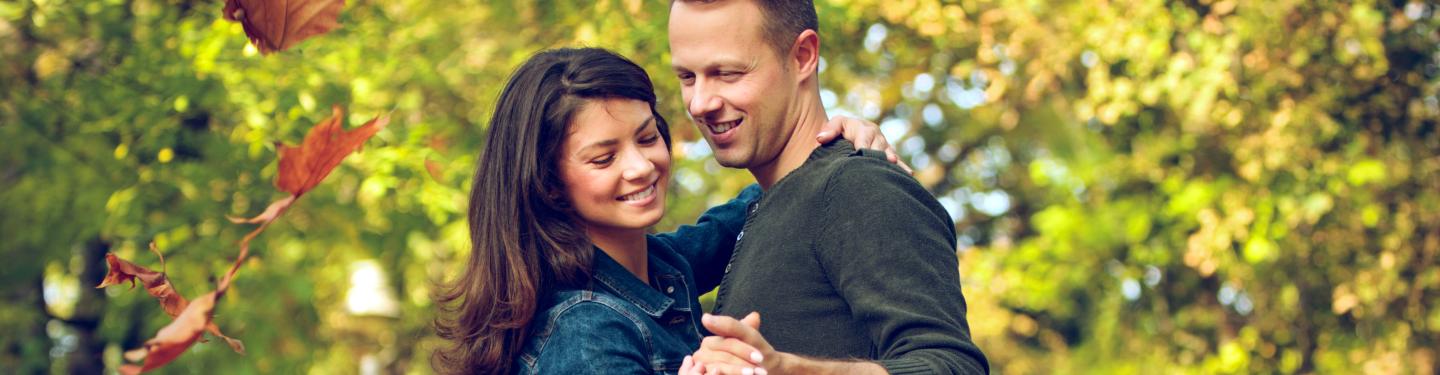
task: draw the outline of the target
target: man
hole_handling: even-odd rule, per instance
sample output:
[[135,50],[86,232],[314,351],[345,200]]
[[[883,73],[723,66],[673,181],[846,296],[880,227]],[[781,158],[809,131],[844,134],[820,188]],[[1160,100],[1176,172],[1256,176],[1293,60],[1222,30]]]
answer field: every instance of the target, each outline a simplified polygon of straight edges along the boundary
[[[856,151],[843,140],[821,145],[812,140],[828,119],[819,96],[818,68],[820,41],[812,0],[674,0],[671,5],[669,32],[672,60],[688,110],[722,166],[749,169],[766,193],[752,208],[717,296],[716,316],[706,316],[705,325],[715,336],[707,338],[692,359],[721,372],[756,371],[751,367],[727,365],[722,359],[746,359],[771,373],[988,373],[988,363],[970,338],[959,281],[954,226],[946,212],[922,186],[878,152]],[[766,324],[752,314],[742,323],[733,318],[753,311],[762,313]]]

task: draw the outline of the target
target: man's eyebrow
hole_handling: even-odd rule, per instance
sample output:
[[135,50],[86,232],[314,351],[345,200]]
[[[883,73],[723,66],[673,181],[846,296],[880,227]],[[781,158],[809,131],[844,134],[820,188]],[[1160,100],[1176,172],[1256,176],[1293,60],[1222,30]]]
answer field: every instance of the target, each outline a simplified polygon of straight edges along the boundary
[[[723,67],[732,66],[750,68],[754,66],[755,61],[744,61],[741,59],[725,58],[710,61],[705,65],[700,67],[695,71],[711,71]],[[672,70],[678,73],[683,72],[688,72],[693,71],[686,67],[672,63]]]

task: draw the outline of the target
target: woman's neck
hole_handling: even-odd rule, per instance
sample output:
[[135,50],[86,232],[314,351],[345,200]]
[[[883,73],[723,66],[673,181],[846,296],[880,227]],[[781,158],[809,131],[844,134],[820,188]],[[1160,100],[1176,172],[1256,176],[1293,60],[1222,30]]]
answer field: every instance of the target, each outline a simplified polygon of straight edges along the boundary
[[587,234],[592,242],[609,256],[647,285],[649,285],[648,268],[648,250],[644,229],[632,230],[626,230],[587,228]]

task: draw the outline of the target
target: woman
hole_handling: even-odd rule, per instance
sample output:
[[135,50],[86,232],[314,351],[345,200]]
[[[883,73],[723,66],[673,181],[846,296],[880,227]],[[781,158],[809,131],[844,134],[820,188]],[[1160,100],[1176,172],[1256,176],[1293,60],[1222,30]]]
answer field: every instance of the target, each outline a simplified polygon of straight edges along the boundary
[[[719,282],[745,217],[745,207],[760,194],[753,184],[732,201],[707,211],[697,223],[667,234],[647,235],[645,230],[662,218],[670,174],[670,137],[666,120],[656,112],[653,86],[643,69],[622,57],[598,48],[550,50],[533,56],[514,73],[497,101],[484,151],[479,160],[470,197],[471,256],[460,278],[439,296],[441,318],[436,321],[438,334],[452,344],[435,352],[431,362],[440,373],[672,373],[679,369],[683,358],[697,348],[702,335],[698,294],[714,288]],[[874,125],[850,133],[862,134],[861,144],[888,148],[882,137],[870,143]]]

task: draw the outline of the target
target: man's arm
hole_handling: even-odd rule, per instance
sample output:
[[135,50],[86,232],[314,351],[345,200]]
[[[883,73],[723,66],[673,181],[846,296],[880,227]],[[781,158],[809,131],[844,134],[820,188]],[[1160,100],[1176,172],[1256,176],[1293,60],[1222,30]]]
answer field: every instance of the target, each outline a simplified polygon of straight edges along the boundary
[[758,319],[750,326],[725,316],[708,316],[702,323],[715,335],[726,339],[707,338],[694,358],[712,362],[707,370],[728,374],[743,374],[750,352],[758,352],[764,360],[750,362],[766,369],[769,374],[799,373],[810,374],[877,374],[988,373],[988,365],[981,351],[971,342],[959,280],[953,225],[944,209],[914,180],[880,160],[866,157],[848,160],[822,193],[831,201],[824,212],[816,213],[826,223],[814,248],[827,276],[851,307],[850,314],[864,325],[879,356],[875,361],[811,358],[775,351],[758,332]]
[[983,354],[972,341],[966,317],[966,308],[960,284],[953,223],[944,209],[919,183],[881,159],[870,157],[853,157],[846,160],[827,184],[824,193],[828,203],[820,218],[824,226],[814,248],[827,277],[850,306],[850,313],[868,332],[877,354],[876,362],[891,373],[988,373],[988,365]]

